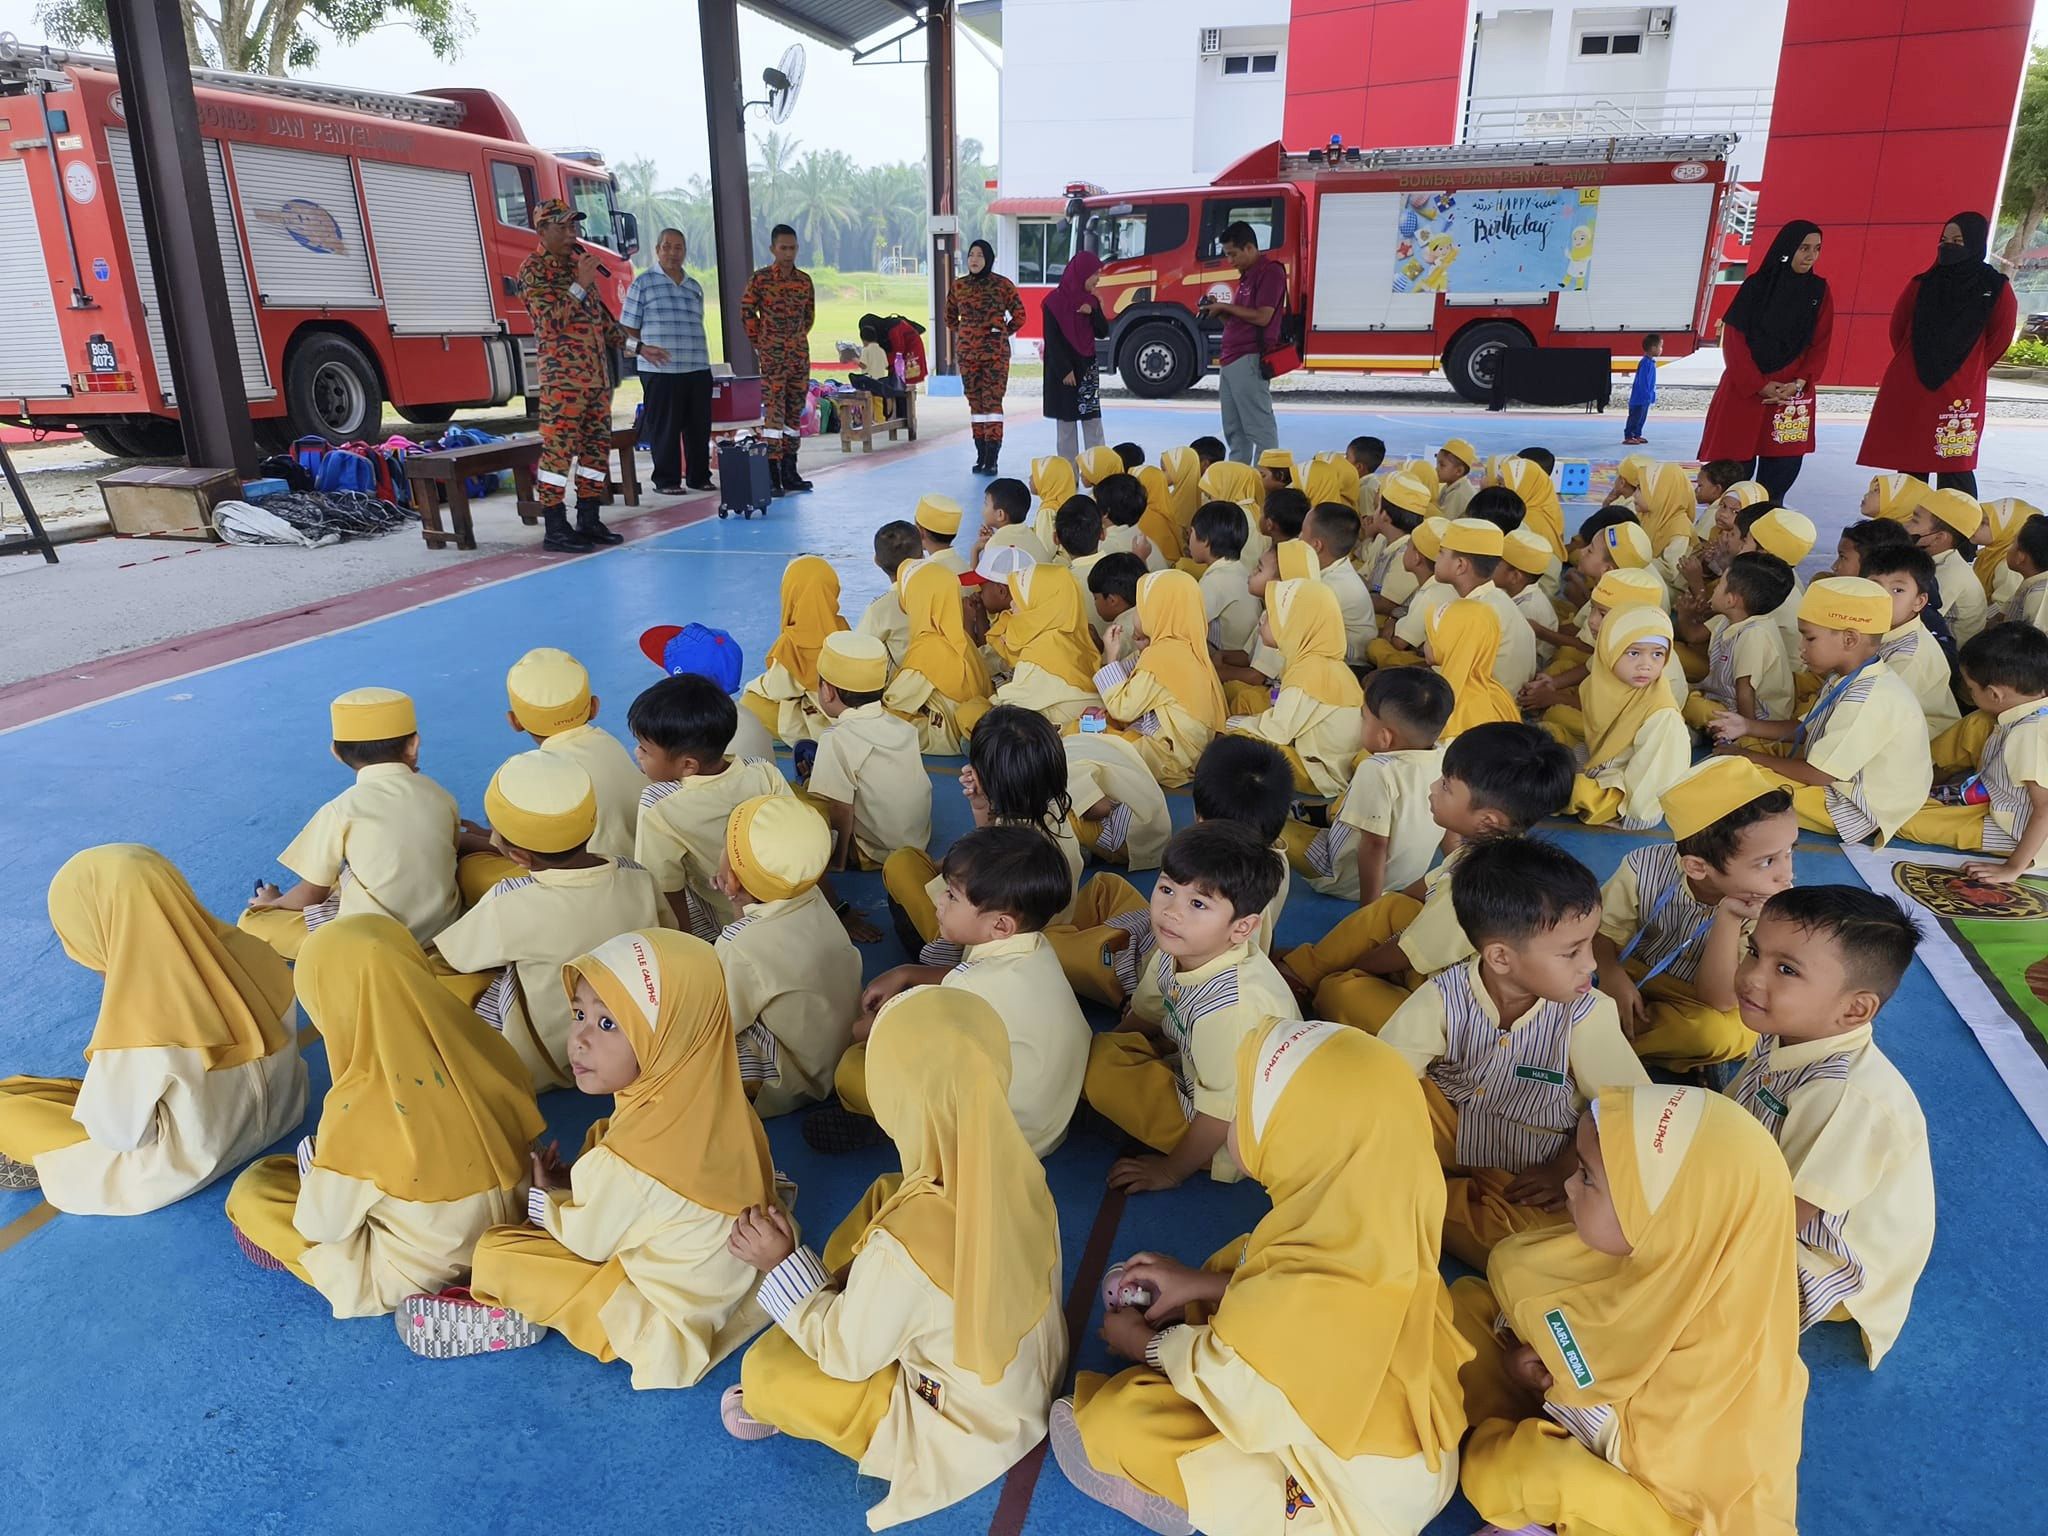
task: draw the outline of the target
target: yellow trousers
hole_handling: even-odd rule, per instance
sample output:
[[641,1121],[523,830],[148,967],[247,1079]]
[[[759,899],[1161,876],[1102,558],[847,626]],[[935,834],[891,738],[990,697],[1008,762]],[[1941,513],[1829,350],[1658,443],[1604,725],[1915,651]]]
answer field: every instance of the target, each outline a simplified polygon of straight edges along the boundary
[[1296,871],[1305,875],[1313,875],[1317,873],[1308,862],[1308,849],[1325,829],[1291,819],[1283,828],[1282,839],[1290,865]]
[[[828,1376],[779,1326],[771,1326],[747,1351],[741,1363],[742,1403],[747,1414],[792,1436],[820,1443],[853,1460],[861,1459],[888,1410],[901,1367],[893,1362],[862,1381],[850,1382]],[[853,1260],[852,1247],[902,1180],[900,1173],[879,1178],[834,1232],[820,1257],[826,1269],[835,1274]]]
[[1934,769],[1937,776],[1978,769],[1984,748],[1996,725],[1996,717],[1983,710],[1972,710],[1955,725],[1934,738],[1930,745]]
[[1171,1153],[1185,1137],[1189,1123],[1182,1111],[1175,1075],[1162,1057],[1164,1044],[1158,1037],[1134,1031],[1097,1034],[1091,1044],[1083,1085],[1083,1098],[1117,1127],[1159,1153]]
[[1113,963],[1118,951],[1133,941],[1126,929],[1107,927],[1109,918],[1149,910],[1149,900],[1119,875],[1103,872],[1086,881],[1076,893],[1073,924],[1048,928],[1044,934],[1078,997],[1120,1009],[1128,997]]
[[1270,685],[1231,680],[1223,685],[1230,716],[1257,715],[1271,708],[1273,701]]
[[237,920],[237,928],[260,939],[287,961],[294,961],[306,939],[308,932],[303,911],[296,909],[265,908],[261,909],[246,909]]
[[1681,714],[1688,726],[1697,729],[1705,729],[1716,715],[1729,710],[1731,706],[1696,690],[1690,693],[1681,707]]
[[1827,786],[1806,784],[1777,773],[1768,768],[1761,768],[1762,775],[1776,787],[1791,793],[1798,825],[1803,829],[1833,836],[1840,836],[1826,801]]
[[1929,801],[1902,826],[1897,836],[1909,841],[1932,844],[1967,852],[1983,852],[1984,831],[1989,814],[1989,805],[1945,805]]
[[495,852],[479,852],[460,856],[457,866],[457,882],[462,906],[465,912],[472,908],[501,881],[523,875],[527,871],[510,859]]
[[1670,1515],[1647,1488],[1576,1440],[1561,1425],[1541,1416],[1540,1403],[1507,1374],[1505,1348],[1492,1328],[1499,1306],[1483,1280],[1465,1277],[1451,1285],[1456,1327],[1478,1353],[1458,1373],[1472,1430],[1462,1455],[1462,1489],[1482,1518],[1506,1530],[1533,1524],[1549,1526],[1561,1536],[1686,1536],[1692,1527]]
[[1690,683],[1697,685],[1706,675],[1709,668],[1709,658],[1705,650],[1695,646],[1680,643],[1674,649],[1680,664],[1684,675]]
[[506,1226],[489,1229],[478,1241],[472,1260],[471,1294],[486,1305],[510,1308],[534,1323],[559,1332],[572,1346],[606,1364],[618,1358],[599,1316],[620,1286],[631,1283],[618,1256],[599,1264],[581,1257],[543,1230],[529,1226]]
[[922,849],[905,848],[892,853],[883,863],[883,882],[888,895],[905,913],[922,940],[927,944],[939,936],[936,908],[925,888],[938,873],[938,864]]
[[20,1164],[30,1164],[39,1156],[88,1140],[86,1128],[72,1117],[82,1083],[80,1079],[13,1076],[0,1080],[0,1155]]
[[1368,643],[1366,655],[1371,667],[1378,668],[1426,665],[1425,659],[1420,651],[1404,648],[1392,640],[1376,638]]
[[1542,670],[1546,676],[1558,677],[1586,665],[1591,660],[1591,652],[1577,645],[1565,645],[1558,647],[1550,664]]
[[1070,815],[1069,821],[1078,841],[1086,852],[1100,862],[1128,866],[1128,846],[1106,851],[1099,846],[1104,823],[1085,817],[1077,810]]
[[1315,1017],[1377,1032],[1421,981],[1409,971],[1386,977],[1360,969],[1365,957],[1403,931],[1421,910],[1421,903],[1399,891],[1386,894],[1342,920],[1317,943],[1297,947],[1283,958],[1288,970],[1314,993]]
[[1674,1071],[1687,1071],[1703,1065],[1742,1059],[1754,1048],[1758,1036],[1742,1022],[1739,1010],[1718,1010],[1700,1000],[1690,983],[1660,975],[1643,990],[1648,1015],[1646,1027],[1632,1042],[1638,1056]]
[[312,1244],[293,1225],[301,1181],[295,1158],[286,1154],[261,1158],[244,1169],[231,1186],[225,1202],[226,1213],[233,1226],[249,1242],[283,1264],[288,1271],[310,1286],[315,1283],[301,1260]]
[[774,738],[780,739],[781,718],[779,705],[760,694],[752,692],[742,692],[736,696],[736,703],[754,715]]
[[1491,1168],[1468,1169],[1459,1164],[1456,1153],[1459,1111],[1427,1076],[1421,1081],[1429,1110],[1435,1148],[1446,1175],[1446,1209],[1442,1249],[1482,1273],[1494,1246],[1512,1234],[1562,1223],[1570,1219],[1563,1210],[1553,1212],[1508,1200],[1506,1191],[1514,1176],[1504,1170]]
[[843,1108],[853,1113],[872,1117],[871,1103],[867,1092],[865,1064],[866,1041],[853,1043],[842,1056],[835,1070],[834,1079],[834,1090]]
[[1605,825],[1619,819],[1626,795],[1619,786],[1603,786],[1584,773],[1575,775],[1572,792],[1565,814],[1579,817],[1589,825]]
[[1577,705],[1554,705],[1545,709],[1537,724],[1562,745],[1572,747],[1587,742],[1583,713]]

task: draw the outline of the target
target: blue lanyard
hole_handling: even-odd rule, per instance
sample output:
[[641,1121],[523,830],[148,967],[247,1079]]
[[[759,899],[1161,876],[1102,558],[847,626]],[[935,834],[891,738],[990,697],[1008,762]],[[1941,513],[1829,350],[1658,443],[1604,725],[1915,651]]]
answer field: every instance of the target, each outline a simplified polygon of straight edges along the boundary
[[[2021,725],[2048,715],[2048,704],[2044,704],[2014,722],[2006,728],[2004,734],[2009,734]],[[1983,776],[1981,766],[1979,771],[1969,776],[1962,785],[1961,793],[1964,803],[1969,803],[1967,797],[1974,790],[1981,788]],[[1988,754],[1991,743],[1987,742],[1986,753]],[[1994,741],[1998,738],[1999,733],[1994,731]]]
[[1828,710],[1832,708],[1842,695],[1877,658],[1872,657],[1824,691],[1803,717],[1793,739],[1795,743],[1802,744],[1806,741],[1808,723],[1818,718],[1824,719]]
[[[1632,956],[1664,911],[1676,897],[1685,878],[1681,869],[1675,882],[1659,896],[1619,957],[1624,963]],[[1647,970],[1637,983],[1640,989],[1673,965],[1698,941],[1712,921],[1714,914],[1710,911],[1698,921],[1686,939],[1661,960]]]

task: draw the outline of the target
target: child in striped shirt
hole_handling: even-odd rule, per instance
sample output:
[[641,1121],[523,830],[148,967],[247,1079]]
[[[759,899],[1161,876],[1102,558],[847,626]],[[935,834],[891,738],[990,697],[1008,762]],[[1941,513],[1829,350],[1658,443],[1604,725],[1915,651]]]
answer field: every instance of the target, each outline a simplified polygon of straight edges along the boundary
[[1451,898],[1459,923],[1477,951],[1470,959],[1433,974],[1387,1021],[1378,1037],[1403,1055],[1422,1079],[1447,1183],[1444,1249],[1482,1270],[1494,1245],[1514,1233],[1564,1220],[1564,1183],[1579,1168],[1573,1133],[1589,1101],[1605,1088],[1647,1085],[1647,1076],[1623,1037],[1613,1000],[1592,987],[1593,945],[1601,920],[1600,890],[1590,871],[1554,844],[1522,837],[1504,837],[1471,848],[1451,876]]

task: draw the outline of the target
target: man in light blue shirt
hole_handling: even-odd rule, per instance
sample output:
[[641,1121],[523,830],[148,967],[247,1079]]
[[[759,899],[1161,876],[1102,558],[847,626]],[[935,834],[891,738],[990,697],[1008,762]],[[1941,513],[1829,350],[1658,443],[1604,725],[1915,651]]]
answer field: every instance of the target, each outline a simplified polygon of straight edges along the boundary
[[710,488],[711,373],[704,319],[704,296],[700,284],[685,271],[686,241],[680,230],[662,229],[655,245],[656,266],[633,279],[619,321],[630,337],[626,350],[635,353],[644,396],[644,430],[653,455],[652,489],[667,495]]

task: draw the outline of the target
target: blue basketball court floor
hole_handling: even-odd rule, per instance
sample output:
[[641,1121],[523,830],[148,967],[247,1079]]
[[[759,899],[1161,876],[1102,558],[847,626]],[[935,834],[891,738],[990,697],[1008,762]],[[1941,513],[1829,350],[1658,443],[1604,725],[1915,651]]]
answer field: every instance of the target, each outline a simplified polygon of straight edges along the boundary
[[[6,1298],[7,1487],[0,1528],[10,1532],[558,1532],[655,1521],[698,1532],[857,1531],[882,1490],[828,1450],[784,1439],[743,1446],[721,1432],[715,1405],[736,1357],[694,1391],[633,1393],[623,1364],[602,1367],[555,1338],[513,1355],[430,1363],[404,1352],[388,1319],[335,1321],[314,1291],[240,1258],[221,1210],[226,1181],[168,1210],[126,1221],[57,1215],[33,1195],[0,1195],[0,1295]],[[419,701],[424,766],[478,818],[487,775],[523,742],[505,724],[504,668],[530,645],[562,645],[586,662],[614,731],[634,694],[657,676],[634,643],[647,625],[698,620],[731,629],[755,666],[776,627],[778,573],[793,553],[820,552],[840,567],[850,619],[884,584],[869,555],[872,529],[935,489],[979,507],[965,436],[954,435],[819,475],[817,491],[749,523],[705,521],[589,558],[523,565],[514,578],[27,724],[0,736],[0,950],[16,990],[0,1035],[0,1072],[76,1073],[98,1000],[98,980],[66,959],[48,927],[43,891],[63,859],[88,844],[133,839],[168,853],[217,912],[228,916],[316,804],[346,783],[326,751],[328,699],[363,683],[405,688]],[[1936,1247],[1902,1340],[1877,1374],[1845,1327],[1812,1333],[1800,1515],[1805,1532],[2040,1530],[2038,1459],[2044,1395],[2039,1337],[2048,1249],[2040,1214],[2048,1154],[1941,992],[1918,964],[1880,1022],[1881,1041],[1914,1085],[1930,1121],[1940,1212]],[[1256,1221],[1264,1201],[1252,1184],[1105,1199],[1112,1143],[1080,1128],[1047,1166],[1060,1209],[1076,1368],[1113,1368],[1094,1332],[1102,1264],[1141,1247],[1198,1260]],[[1610,463],[1619,456],[1619,417],[1390,413],[1317,406],[1282,410],[1284,440],[1302,456],[1373,431],[1401,457],[1462,434],[1490,453],[1536,444]],[[1003,1481],[922,1524],[945,1534],[1131,1531],[1033,1456]],[[811,1235],[827,1232],[889,1156],[815,1157],[787,1118],[769,1126],[779,1165],[801,1184],[798,1217]],[[1822,421],[1823,449],[1792,496],[1825,530],[1808,574],[1826,564],[1868,476],[1850,463],[1861,423]],[[2022,494],[2048,470],[2048,437],[2027,424],[1998,422],[1983,495]],[[1213,407],[1111,407],[1109,433],[1157,451],[1215,429]],[[1343,910],[1297,882],[1280,930],[1287,945],[1317,937]],[[1548,829],[1605,878],[1636,839],[1562,825]],[[601,1106],[561,1092],[541,1101],[552,1133],[572,1147]],[[1796,855],[1800,882],[1855,881],[1840,851],[1808,838]],[[946,764],[934,764],[937,848],[968,824]],[[1049,423],[1019,417],[1005,459],[1014,473],[1051,446]],[[1697,442],[1697,423],[1654,417],[1653,447],[1677,454]],[[1453,1536],[1479,1524],[1460,1499],[1430,1529]],[[890,939],[864,952],[871,975],[902,958]],[[850,878],[854,898],[879,914],[879,881]],[[308,1130],[327,1079],[317,1043]]]

